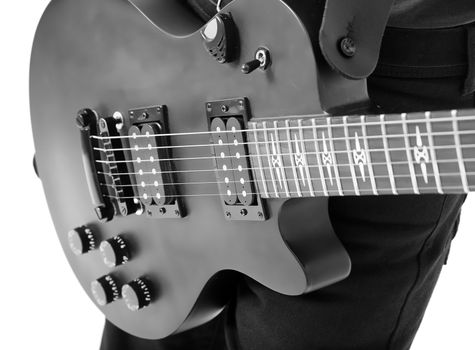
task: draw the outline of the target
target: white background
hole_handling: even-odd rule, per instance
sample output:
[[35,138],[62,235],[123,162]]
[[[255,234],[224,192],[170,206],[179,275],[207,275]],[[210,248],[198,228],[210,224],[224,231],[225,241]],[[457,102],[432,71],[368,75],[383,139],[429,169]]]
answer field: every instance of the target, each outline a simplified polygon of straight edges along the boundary
[[[31,163],[34,150],[29,120],[28,83],[29,55],[36,26],[43,11],[47,4],[48,0],[31,0],[27,1],[3,1],[0,16],[0,100],[2,112],[0,138],[0,183],[2,187],[0,201],[0,349],[60,349],[77,350],[98,349],[103,325],[103,316],[88,299],[73,275],[63,254],[49,216],[40,181],[35,177]],[[474,327],[475,323],[475,252],[475,198],[471,197],[466,204],[459,233],[453,245],[449,264],[444,270],[413,347],[414,350],[475,349]]]

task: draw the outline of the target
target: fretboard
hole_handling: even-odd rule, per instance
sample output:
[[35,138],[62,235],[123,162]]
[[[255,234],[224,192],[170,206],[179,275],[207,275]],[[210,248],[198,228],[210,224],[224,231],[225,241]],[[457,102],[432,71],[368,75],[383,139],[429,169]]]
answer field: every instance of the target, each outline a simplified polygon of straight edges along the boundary
[[443,193],[467,193],[475,190],[475,110],[361,116],[286,118],[249,122],[248,144],[256,188],[263,198],[282,198],[299,197],[385,195]]

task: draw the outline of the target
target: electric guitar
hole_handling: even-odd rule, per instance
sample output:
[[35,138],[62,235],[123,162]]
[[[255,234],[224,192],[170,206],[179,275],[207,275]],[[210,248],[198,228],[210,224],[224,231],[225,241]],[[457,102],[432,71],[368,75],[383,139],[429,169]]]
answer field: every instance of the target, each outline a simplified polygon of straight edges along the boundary
[[[307,293],[345,278],[351,272],[350,258],[332,230],[327,208],[328,196],[371,196],[439,193],[466,193],[475,190],[475,110],[369,115],[360,112],[368,101],[365,80],[348,80],[326,63],[315,41],[322,9],[304,10],[303,2],[235,0],[208,23],[203,23],[180,1],[150,0],[53,0],[41,20],[34,44],[31,63],[31,109],[37,166],[57,233],[68,260],[86,292],[110,321],[125,331],[139,337],[156,339],[200,325],[215,317],[225,306],[235,273],[243,273],[271,289],[290,296]],[[351,59],[355,44],[346,38],[340,42],[342,53]]]

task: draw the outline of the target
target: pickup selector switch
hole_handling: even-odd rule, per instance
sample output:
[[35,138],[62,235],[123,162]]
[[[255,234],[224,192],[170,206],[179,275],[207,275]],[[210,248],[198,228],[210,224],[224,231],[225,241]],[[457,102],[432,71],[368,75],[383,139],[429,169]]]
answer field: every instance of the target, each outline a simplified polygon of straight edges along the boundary
[[127,243],[122,236],[118,235],[101,243],[99,249],[103,258],[104,263],[107,267],[112,268],[124,264],[130,260],[130,253],[129,248]]
[[70,248],[73,253],[78,256],[89,252],[95,249],[97,245],[97,241],[95,236],[91,230],[87,226],[83,226],[72,230],[68,232],[68,240]]
[[129,310],[136,311],[148,306],[152,301],[153,293],[150,281],[143,277],[142,277],[126,284],[122,288],[122,296]]
[[110,303],[119,299],[120,297],[120,292],[118,284],[116,280],[112,275],[106,275],[96,280],[91,283],[91,291],[94,298],[96,302],[99,306],[104,306]]

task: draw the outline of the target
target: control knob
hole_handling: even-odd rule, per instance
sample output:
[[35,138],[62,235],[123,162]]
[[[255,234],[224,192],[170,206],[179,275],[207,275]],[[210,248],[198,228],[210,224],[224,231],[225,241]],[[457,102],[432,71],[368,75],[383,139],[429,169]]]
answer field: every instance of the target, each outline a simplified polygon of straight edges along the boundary
[[97,304],[101,306],[104,306],[110,303],[119,299],[120,295],[118,284],[116,280],[112,275],[106,275],[96,280],[91,283],[91,291],[94,298]]
[[91,230],[85,226],[81,226],[68,232],[68,240],[71,251],[78,256],[89,252],[96,249],[96,240],[95,236]]
[[136,311],[148,306],[151,302],[153,297],[152,292],[151,285],[150,281],[143,277],[142,277],[126,284],[122,288],[122,297],[130,311]]
[[125,241],[123,237],[119,235],[107,240],[102,242],[99,247],[104,262],[107,267],[112,268],[124,264],[130,260],[130,253],[127,242]]

